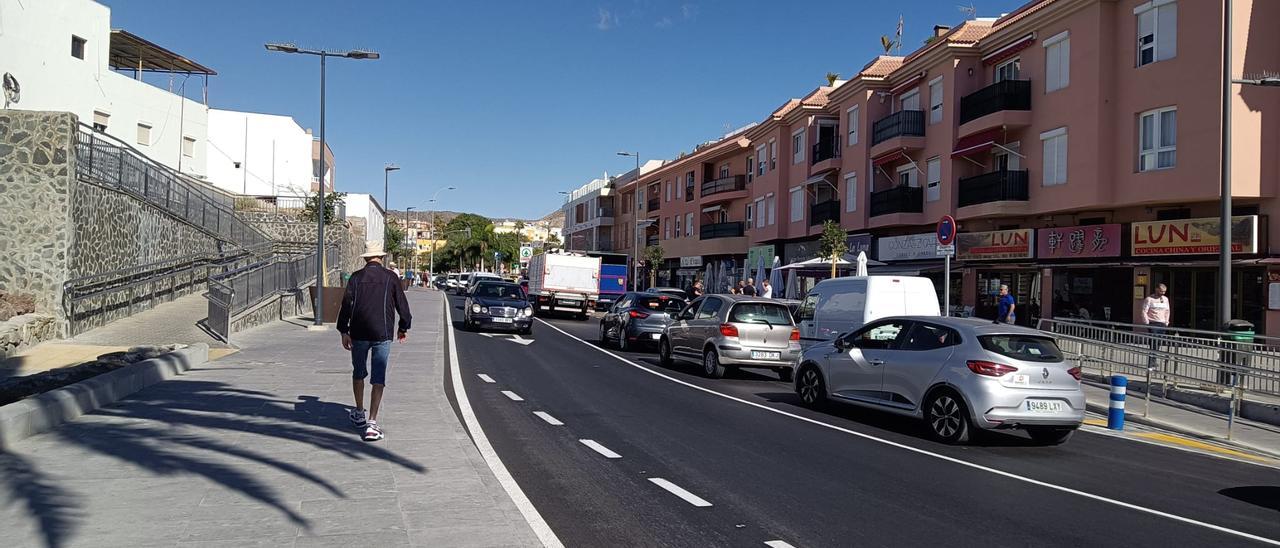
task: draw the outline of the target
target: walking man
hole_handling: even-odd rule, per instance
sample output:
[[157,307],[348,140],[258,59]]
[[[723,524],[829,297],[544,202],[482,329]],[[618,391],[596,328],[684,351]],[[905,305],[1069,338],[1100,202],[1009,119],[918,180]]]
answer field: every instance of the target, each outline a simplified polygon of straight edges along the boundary
[[766,298],[773,298],[773,291],[771,283],[768,279],[764,279],[762,283],[760,294],[761,297]]
[[994,323],[1005,323],[1012,324],[1016,323],[1016,316],[1015,312],[1016,306],[1016,298],[1010,294],[1008,285],[1002,284],[999,288],[999,293],[997,317]]
[[1167,294],[1167,286],[1163,283],[1159,283],[1155,288],[1153,292],[1144,298],[1140,318],[1140,322],[1146,326],[1150,337],[1150,346],[1152,353],[1149,357],[1149,368],[1154,369],[1157,361],[1155,353],[1159,348],[1160,339],[1165,336],[1171,317],[1171,308]]
[[[383,439],[384,435],[377,418],[386,383],[385,379],[393,334],[403,344],[411,325],[411,313],[398,275],[384,267],[382,263],[384,256],[382,242],[376,241],[368,244],[366,253],[360,256],[365,260],[365,266],[351,275],[343,299],[337,322],[344,349],[351,351],[353,370],[353,389],[355,408],[350,411],[349,418],[355,427],[364,429],[363,439],[368,442]],[[369,412],[364,409],[364,378],[371,376],[372,385]]]

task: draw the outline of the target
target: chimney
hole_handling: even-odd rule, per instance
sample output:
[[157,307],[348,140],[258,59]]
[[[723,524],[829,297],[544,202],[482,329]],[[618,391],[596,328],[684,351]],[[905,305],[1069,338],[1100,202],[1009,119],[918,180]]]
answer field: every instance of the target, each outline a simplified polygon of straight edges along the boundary
[[951,30],[951,26],[941,25],[935,25],[933,28],[935,37],[940,37],[944,35]]

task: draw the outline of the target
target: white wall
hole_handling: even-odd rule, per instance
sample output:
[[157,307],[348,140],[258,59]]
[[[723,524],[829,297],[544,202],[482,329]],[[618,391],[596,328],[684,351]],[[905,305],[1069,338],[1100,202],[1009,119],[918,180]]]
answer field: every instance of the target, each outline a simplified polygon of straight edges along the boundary
[[[312,179],[312,137],[290,117],[286,116],[214,109],[210,109],[208,140],[208,176],[211,183],[230,192],[256,196],[303,196],[309,193]],[[248,140],[246,148],[246,129]]]
[[348,217],[360,217],[366,220],[366,241],[383,241],[385,233],[385,217],[382,209],[374,197],[368,194],[360,194],[352,193],[346,195],[344,202]]
[[[206,147],[208,128],[208,108],[198,101],[184,100],[178,95],[109,69],[107,64],[110,36],[110,8],[88,0],[0,0],[0,73],[11,73],[22,87],[19,102],[8,106],[15,109],[72,112],[86,125],[93,125],[95,109],[108,114],[107,133],[129,144],[152,159],[189,174],[203,177],[206,173]],[[186,95],[199,98],[204,77],[192,76],[186,80]],[[71,56],[72,35],[86,39],[84,60]],[[152,126],[150,143],[137,144],[137,127],[139,122]],[[181,158],[182,135],[196,139],[193,157]],[[175,91],[186,76],[176,76]]]

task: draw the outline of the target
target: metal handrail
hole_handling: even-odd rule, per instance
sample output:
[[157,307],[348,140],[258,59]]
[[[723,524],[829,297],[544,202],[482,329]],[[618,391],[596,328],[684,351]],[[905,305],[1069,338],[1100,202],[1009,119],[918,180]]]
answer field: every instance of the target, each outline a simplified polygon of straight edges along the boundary
[[[1170,326],[1161,328],[1163,332],[1175,334],[1183,339],[1198,338],[1209,340],[1219,340],[1226,336],[1235,337],[1238,333],[1182,327]],[[1055,317],[1048,321],[1063,323],[1068,323],[1100,326],[1127,331],[1137,331],[1150,330],[1152,326],[1141,324],[1132,324],[1100,320],[1090,320],[1078,318]],[[1250,336],[1254,341],[1262,340],[1265,344],[1253,343],[1258,346],[1275,347],[1280,348],[1280,337],[1255,334]],[[1188,337],[1187,334],[1196,335],[1204,335],[1201,337]],[[1165,335],[1170,337],[1174,335]]]

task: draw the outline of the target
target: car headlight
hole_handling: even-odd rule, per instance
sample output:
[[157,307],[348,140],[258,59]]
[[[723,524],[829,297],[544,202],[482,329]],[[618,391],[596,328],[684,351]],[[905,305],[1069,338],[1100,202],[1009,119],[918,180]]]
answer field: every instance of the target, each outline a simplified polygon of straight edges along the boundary
[[486,314],[490,313],[489,312],[488,307],[481,307],[480,312]]
[[519,313],[521,317],[526,317],[530,316],[532,312],[530,308],[524,308],[520,309]]
[[473,304],[471,308],[473,313],[479,313],[482,311],[482,307],[478,304]]

